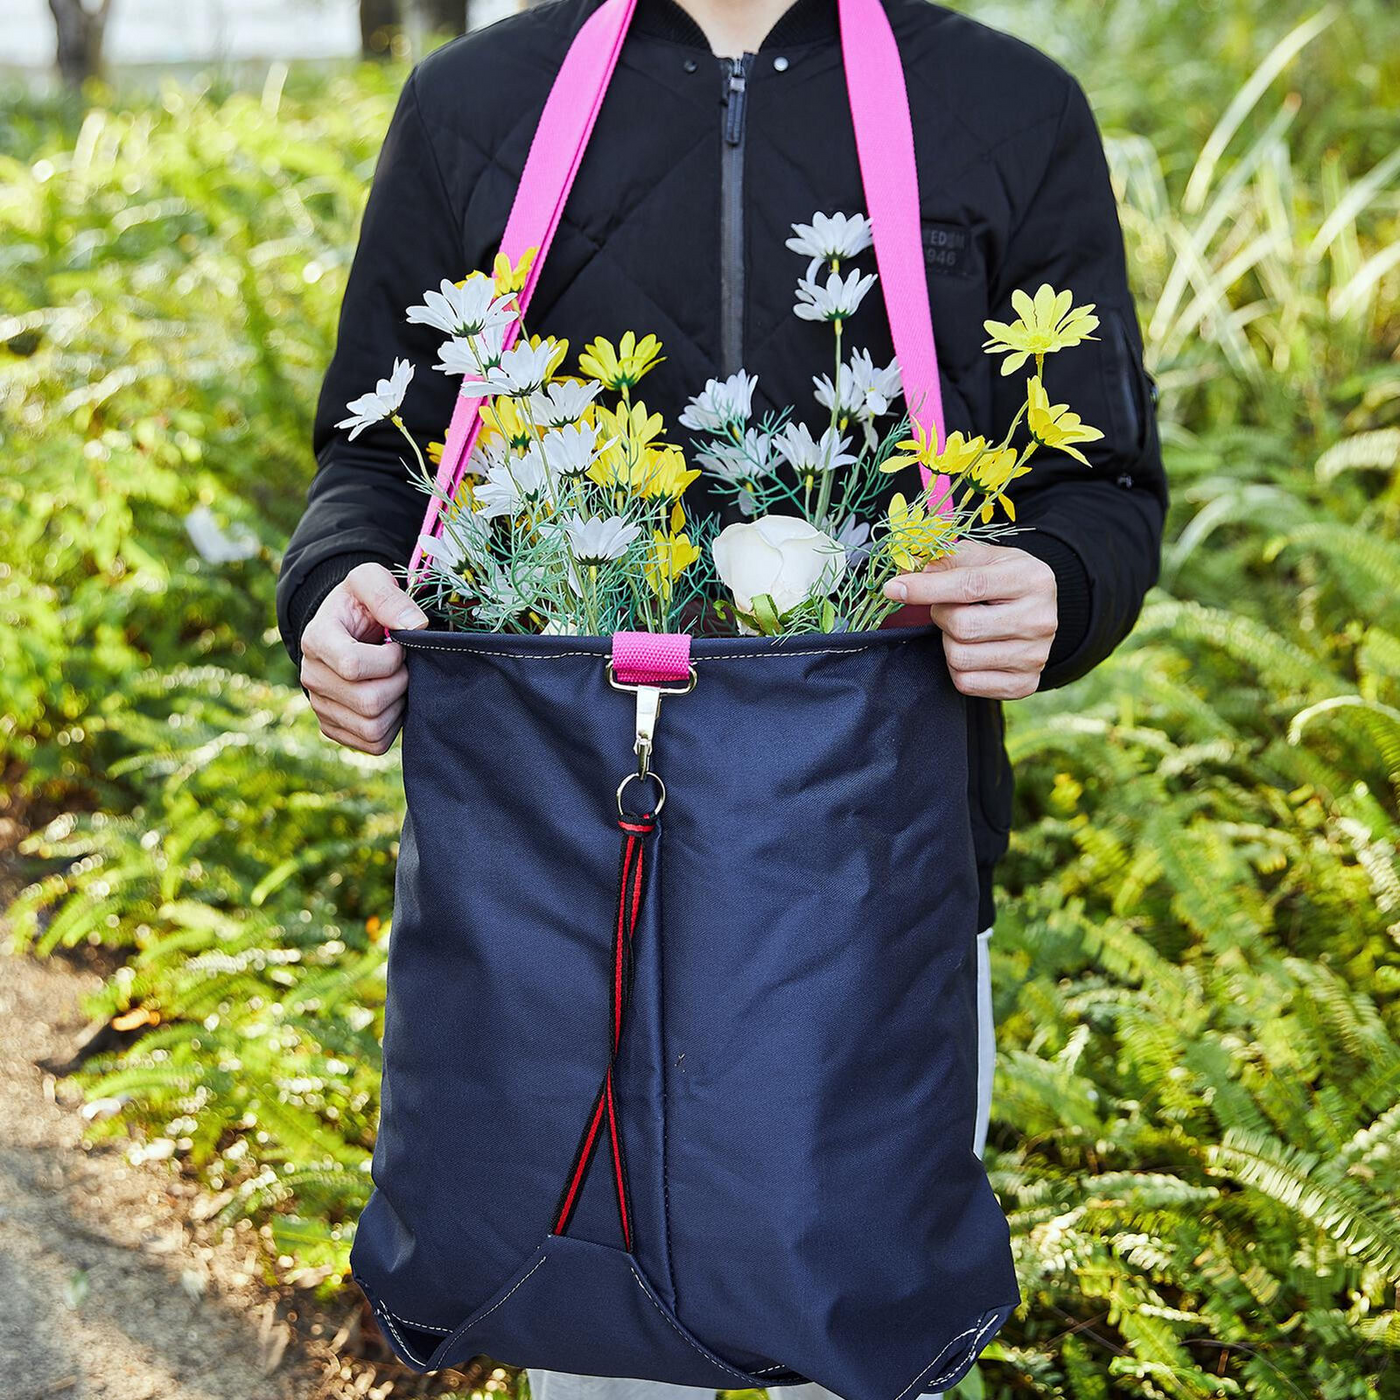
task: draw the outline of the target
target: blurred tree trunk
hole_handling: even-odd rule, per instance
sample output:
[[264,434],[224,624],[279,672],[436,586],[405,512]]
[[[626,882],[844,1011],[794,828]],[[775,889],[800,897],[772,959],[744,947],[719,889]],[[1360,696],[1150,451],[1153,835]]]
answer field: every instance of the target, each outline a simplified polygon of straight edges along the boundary
[[400,0],[359,0],[359,12],[362,56],[366,59],[385,60],[391,57],[393,39],[402,27],[402,17],[400,11]]
[[49,0],[49,7],[54,18],[57,38],[56,61],[62,79],[71,87],[79,87],[85,79],[101,72],[103,41],[111,0]]
[[429,33],[459,35],[466,33],[468,5],[465,0],[414,0],[424,27]]

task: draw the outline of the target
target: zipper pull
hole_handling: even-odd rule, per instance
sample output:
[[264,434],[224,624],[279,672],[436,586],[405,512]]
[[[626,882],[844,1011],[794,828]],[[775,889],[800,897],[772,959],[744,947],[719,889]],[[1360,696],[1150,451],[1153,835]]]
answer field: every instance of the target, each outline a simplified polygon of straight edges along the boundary
[[747,62],[745,57],[728,59],[729,72],[726,93],[727,116],[725,134],[726,142],[731,146],[739,144],[742,138],[747,81]]

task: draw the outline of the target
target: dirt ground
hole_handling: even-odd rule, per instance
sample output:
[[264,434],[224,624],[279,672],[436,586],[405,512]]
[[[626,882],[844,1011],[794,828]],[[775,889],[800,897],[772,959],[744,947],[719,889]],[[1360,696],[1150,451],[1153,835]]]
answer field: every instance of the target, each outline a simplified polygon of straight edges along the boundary
[[268,1285],[252,1226],[219,1231],[202,1221],[202,1194],[160,1162],[131,1162],[126,1141],[84,1142],[81,1094],[71,1081],[40,1068],[40,1061],[62,1066],[93,1030],[78,1005],[80,996],[98,985],[99,975],[63,956],[40,960],[0,955],[0,1388],[5,1400],[343,1400],[438,1396],[502,1387],[502,1373],[421,1379],[386,1357],[375,1335],[361,1331],[364,1318],[357,1294],[320,1307],[310,1292]]

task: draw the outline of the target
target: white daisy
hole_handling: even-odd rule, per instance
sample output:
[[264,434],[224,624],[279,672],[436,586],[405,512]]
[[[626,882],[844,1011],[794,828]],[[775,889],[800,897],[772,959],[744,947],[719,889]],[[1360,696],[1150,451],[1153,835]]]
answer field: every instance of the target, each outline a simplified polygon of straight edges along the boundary
[[866,350],[857,350],[850,363],[841,365],[834,387],[829,376],[814,378],[816,400],[825,408],[863,422],[889,413],[893,401],[902,391],[898,362],[894,359],[884,368],[877,367]]
[[770,467],[773,449],[772,435],[751,427],[747,430],[741,443],[728,439],[713,439],[707,450],[695,453],[695,461],[701,468],[724,480],[736,483],[767,471]]
[[462,470],[469,474],[480,476],[489,476],[493,469],[503,466],[506,458],[506,446],[500,439],[485,441],[478,439]]
[[436,537],[424,535],[418,536],[418,543],[423,555],[444,569],[450,571],[457,571],[466,558],[465,551],[445,533]]
[[872,236],[869,220],[862,214],[848,215],[839,212],[831,215],[815,213],[809,225],[793,224],[794,237],[787,240],[785,247],[812,260],[806,276],[811,279],[820,263],[852,257],[872,245]]
[[855,515],[850,515],[835,535],[835,539],[846,551],[848,566],[855,569],[869,554],[871,529],[870,523],[859,521]]
[[482,387],[483,371],[489,372],[500,364],[504,351],[504,340],[508,329],[507,325],[497,325],[470,336],[457,336],[439,347],[440,362],[433,367],[446,373],[463,376],[462,393],[469,397],[482,397],[493,391]]
[[876,280],[876,275],[851,271],[844,279],[840,273],[832,273],[824,286],[808,278],[800,279],[797,285],[798,301],[794,308],[794,314],[803,319],[815,321],[829,321],[843,320],[853,315]]
[[537,443],[532,444],[522,455],[492,467],[485,480],[474,488],[474,495],[479,507],[478,513],[484,520],[516,514],[525,503],[548,497],[549,480],[544,460]]
[[410,361],[396,358],[390,379],[379,379],[375,391],[349,402],[347,406],[352,416],[337,423],[337,428],[350,428],[349,438],[353,440],[364,429],[397,413],[409,383],[413,379],[414,367]]
[[640,533],[640,527],[616,516],[606,518],[595,516],[585,519],[577,514],[567,520],[565,526],[574,557],[581,566],[598,566],[621,557]]
[[827,472],[855,462],[857,458],[848,452],[851,440],[829,427],[824,431],[820,440],[814,440],[806,425],[789,421],[774,439],[774,448],[800,475],[812,472]]
[[603,386],[598,380],[580,382],[565,381],[548,384],[531,396],[529,401],[530,411],[536,422],[546,427],[557,428],[578,422]]
[[485,329],[509,323],[515,316],[511,295],[495,296],[492,278],[472,276],[459,286],[444,278],[440,291],[425,291],[424,304],[409,307],[405,315],[409,324],[425,324],[455,337],[478,335]]
[[542,447],[550,470],[563,477],[581,477],[589,470],[601,450],[597,444],[597,427],[584,424],[571,424],[545,434]]
[[478,599],[474,612],[475,621],[488,630],[500,630],[508,620],[525,611],[537,608],[541,589],[541,571],[516,568],[508,575],[489,555],[480,569],[480,576],[474,584]]
[[479,574],[491,562],[491,523],[470,510],[453,506],[440,516],[441,527],[438,537],[420,536],[419,542],[424,554],[445,571],[461,574],[466,565]]
[[733,426],[742,426],[748,422],[752,411],[752,395],[757,382],[756,376],[751,376],[741,370],[725,380],[710,379],[701,393],[693,397],[678,419],[681,425],[694,431],[708,433],[725,433]]
[[504,352],[495,365],[489,365],[464,379],[462,391],[465,395],[478,392],[516,397],[527,397],[539,391],[549,376],[558,350],[557,342],[546,337],[537,347],[521,341]]

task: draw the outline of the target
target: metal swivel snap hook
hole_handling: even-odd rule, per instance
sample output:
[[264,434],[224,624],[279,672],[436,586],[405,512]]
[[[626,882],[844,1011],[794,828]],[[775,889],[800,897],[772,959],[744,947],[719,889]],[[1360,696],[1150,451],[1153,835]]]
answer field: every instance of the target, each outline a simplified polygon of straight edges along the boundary
[[662,698],[666,695],[688,694],[697,684],[697,672],[692,664],[686,685],[664,686],[641,683],[626,683],[618,680],[614,666],[609,665],[609,684],[616,690],[633,692],[636,697],[634,751],[637,761],[636,771],[627,775],[619,786],[617,795],[619,814],[625,816],[621,796],[631,781],[652,781],[656,786],[658,798],[654,811],[659,812],[665,800],[665,788],[660,777],[651,767],[657,725]]
[[642,685],[636,689],[636,730],[634,748],[638,760],[637,777],[644,779],[648,776],[662,694],[656,686]]

